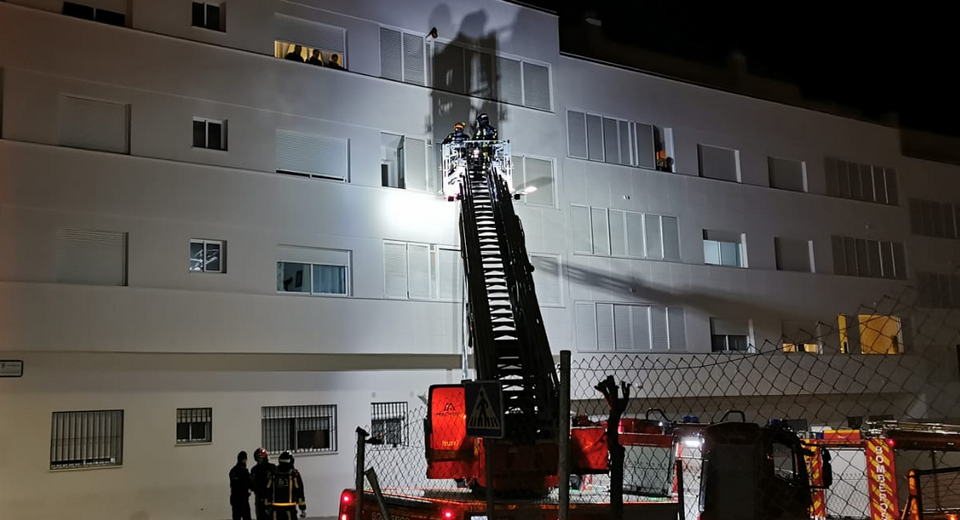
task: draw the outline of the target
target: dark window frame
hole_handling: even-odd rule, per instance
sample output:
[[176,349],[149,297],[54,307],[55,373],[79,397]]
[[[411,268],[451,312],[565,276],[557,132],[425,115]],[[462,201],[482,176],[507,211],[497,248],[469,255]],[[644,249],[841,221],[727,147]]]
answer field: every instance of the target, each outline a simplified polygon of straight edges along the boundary
[[224,14],[225,10],[225,3],[192,2],[192,15],[191,26],[219,32],[226,32],[226,27]]
[[[323,404],[321,405],[265,406],[261,407],[261,418],[262,444],[268,451],[275,452],[290,451],[294,453],[338,453],[337,430],[337,404]],[[319,428],[307,429],[312,421],[321,426]],[[326,447],[313,445],[326,442]]]
[[[212,408],[177,408],[177,418],[176,441],[177,445],[202,444],[212,443]],[[202,425],[202,435],[195,435],[197,426],[195,425]]]

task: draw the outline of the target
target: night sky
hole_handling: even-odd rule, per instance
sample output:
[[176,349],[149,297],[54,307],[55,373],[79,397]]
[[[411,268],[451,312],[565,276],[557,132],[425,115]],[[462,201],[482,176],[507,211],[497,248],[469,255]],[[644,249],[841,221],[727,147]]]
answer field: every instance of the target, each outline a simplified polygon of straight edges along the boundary
[[560,13],[562,31],[575,31],[587,12],[592,11],[601,19],[605,34],[615,41],[724,67],[733,51],[745,55],[750,73],[799,85],[805,98],[855,107],[872,119],[891,112],[899,113],[901,126],[960,136],[960,105],[957,101],[958,53],[960,49],[960,29],[949,9],[918,3],[857,3],[856,10],[851,2],[771,2],[755,3],[624,0],[524,0]]

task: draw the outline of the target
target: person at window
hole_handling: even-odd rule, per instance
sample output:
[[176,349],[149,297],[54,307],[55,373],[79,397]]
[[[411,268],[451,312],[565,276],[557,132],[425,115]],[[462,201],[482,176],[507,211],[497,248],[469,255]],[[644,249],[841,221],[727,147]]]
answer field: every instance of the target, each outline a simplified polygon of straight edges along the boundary
[[329,61],[328,66],[333,69],[340,70],[345,70],[342,65],[340,56],[337,54],[332,54]]
[[306,518],[306,504],[302,478],[293,465],[294,459],[290,451],[285,451],[279,456],[277,470],[270,477],[267,484],[265,502],[268,512],[272,513],[274,520],[295,520],[297,516],[297,509],[299,508],[301,518]]
[[477,117],[476,124],[476,128],[474,136],[474,139],[479,140],[498,140],[498,134],[497,129],[490,124],[489,117],[486,113],[482,113]]
[[470,140],[470,136],[464,131],[466,125],[462,122],[458,122],[454,125],[453,130],[442,142],[442,144],[455,143],[462,143],[467,140]]
[[240,451],[237,456],[237,464],[229,471],[230,489],[231,489],[230,500],[233,520],[251,520],[251,513],[249,500],[252,483],[251,475],[247,468],[247,453],[244,451]]
[[295,45],[293,50],[288,53],[285,57],[285,59],[302,63],[304,62],[302,55],[302,45]]
[[656,156],[656,169],[659,171],[668,172],[672,172],[673,159],[668,157],[665,150],[658,150]]
[[313,49],[311,57],[307,61],[307,63],[319,66],[323,66],[323,62],[322,57],[319,50]]
[[267,512],[266,506],[267,490],[267,485],[271,476],[276,472],[277,467],[269,461],[269,453],[262,447],[256,450],[254,455],[256,464],[251,470],[252,482],[252,486],[255,496],[255,508],[257,520],[269,520],[270,516]]

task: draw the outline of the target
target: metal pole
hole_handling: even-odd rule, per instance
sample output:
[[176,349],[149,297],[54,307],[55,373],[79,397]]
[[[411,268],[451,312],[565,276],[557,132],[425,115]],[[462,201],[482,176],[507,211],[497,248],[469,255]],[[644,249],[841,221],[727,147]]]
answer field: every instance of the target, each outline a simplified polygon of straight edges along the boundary
[[492,442],[487,442],[491,439],[483,439],[485,472],[486,486],[486,504],[487,520],[495,520],[495,504],[494,481],[492,446]]
[[683,465],[682,460],[678,458],[676,461],[676,473],[678,493],[678,507],[679,511],[678,516],[678,520],[682,520],[686,518],[686,515],[684,499]]
[[570,421],[571,391],[570,387],[571,367],[571,351],[563,349],[560,353],[560,403],[558,440],[559,460],[559,520],[568,520],[570,497],[570,474],[571,470],[570,455]]
[[[365,474],[373,489],[375,497],[377,501],[384,520],[391,520],[391,515],[384,501],[381,489],[374,469],[370,468]],[[359,517],[357,520],[361,520]]]
[[358,426],[356,430],[357,440],[357,455],[355,489],[355,520],[362,520],[362,514],[363,492],[364,486],[363,481],[364,477],[365,455],[365,441],[369,434]]

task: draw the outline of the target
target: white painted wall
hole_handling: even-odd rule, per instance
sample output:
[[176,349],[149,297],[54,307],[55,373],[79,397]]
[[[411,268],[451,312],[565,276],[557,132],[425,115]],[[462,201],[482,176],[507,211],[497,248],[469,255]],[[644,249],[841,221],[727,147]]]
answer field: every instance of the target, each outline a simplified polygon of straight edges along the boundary
[[[369,422],[370,400],[416,400],[429,384],[459,380],[460,347],[462,312],[458,303],[392,301],[384,298],[383,239],[457,246],[456,207],[434,195],[380,187],[380,131],[439,141],[453,122],[488,110],[516,153],[554,160],[556,208],[518,204],[530,251],[561,255],[563,306],[542,309],[553,350],[576,349],[575,301],[638,302],[684,307],[687,351],[710,352],[710,316],[751,318],[755,343],[779,339],[783,320],[832,323],[837,314],[904,290],[906,282],[833,276],[830,236],[839,235],[905,242],[909,270],[952,271],[960,243],[911,236],[906,202],[910,196],[947,201],[960,190],[958,168],[901,157],[897,130],[675,82],[559,55],[556,17],[496,0],[479,3],[411,0],[400,10],[392,2],[230,0],[225,33],[190,27],[190,2],[137,0],[99,6],[127,12],[127,29],[59,16],[60,2],[21,0],[0,4],[0,354],[28,362],[23,380],[0,380],[0,417],[0,438],[15,438],[0,456],[0,507],[14,516],[39,513],[23,486],[30,482],[62,490],[39,516],[103,516],[104,492],[112,497],[110,517],[141,520],[226,518],[226,473],[237,449],[252,451],[258,443],[258,407],[270,404],[337,403],[341,454],[300,458],[313,514],[334,514],[336,493],[351,482],[351,430]],[[496,103],[380,79],[379,24],[422,35],[435,25],[443,42],[454,41],[551,66],[553,112]],[[573,253],[571,203],[679,217],[681,262],[631,260]],[[673,129],[677,175],[567,158],[566,109],[581,110]],[[63,473],[47,471],[50,411],[110,407],[126,409],[126,453],[120,469]],[[128,288],[55,284],[52,236],[64,226],[129,232]],[[62,93],[130,104],[130,156],[59,148],[58,99]],[[350,298],[301,297],[276,293],[275,268],[280,243],[351,250]],[[277,128],[330,135],[350,140],[348,183],[276,175],[274,134]],[[345,28],[347,73],[273,59],[274,13]],[[883,373],[899,366],[916,370],[908,386],[946,410],[943,397],[960,394],[955,375],[953,349],[908,345],[908,357],[847,362],[830,351],[818,361],[854,374],[864,365]],[[898,168],[901,206],[893,207],[825,197],[824,156]],[[173,447],[172,413],[177,406],[214,406],[216,440],[209,447]],[[703,265],[702,231],[705,227],[745,233],[749,270]],[[739,149],[742,185],[698,178],[698,143]],[[774,245],[775,236],[813,240],[817,273],[777,272]],[[227,274],[188,273],[189,238],[227,240]],[[810,194],[769,189],[767,156],[805,161]],[[192,117],[228,120],[228,151],[192,149]],[[781,381],[783,356],[773,356],[753,367],[758,380]],[[810,380],[802,391],[827,393],[832,385]],[[756,390],[771,395],[794,386],[773,384]],[[916,414],[929,403],[910,404]]]

